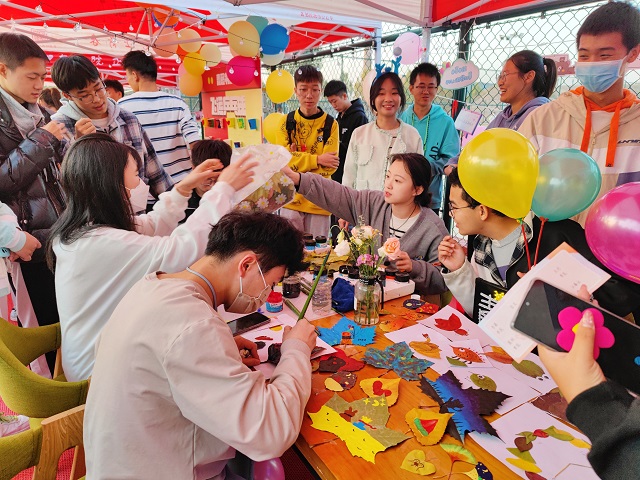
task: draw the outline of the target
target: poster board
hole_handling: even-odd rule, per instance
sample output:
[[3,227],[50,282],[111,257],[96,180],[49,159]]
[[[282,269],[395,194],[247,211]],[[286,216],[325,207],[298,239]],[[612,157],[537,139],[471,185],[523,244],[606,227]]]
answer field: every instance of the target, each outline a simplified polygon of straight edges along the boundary
[[226,65],[220,64],[203,73],[202,106],[204,116],[203,123],[205,137],[228,141],[232,147],[238,148],[262,143],[261,119],[262,115],[262,93],[260,71],[248,85],[240,86],[232,84],[226,75]]

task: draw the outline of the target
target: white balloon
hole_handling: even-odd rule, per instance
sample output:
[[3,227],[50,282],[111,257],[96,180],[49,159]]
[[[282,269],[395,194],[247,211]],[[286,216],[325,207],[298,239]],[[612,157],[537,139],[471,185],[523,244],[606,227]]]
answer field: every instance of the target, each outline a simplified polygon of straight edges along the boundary
[[280,52],[280,53],[271,55],[263,54],[261,58],[263,64],[270,66],[274,66],[277,65],[284,59],[285,53],[284,51]]

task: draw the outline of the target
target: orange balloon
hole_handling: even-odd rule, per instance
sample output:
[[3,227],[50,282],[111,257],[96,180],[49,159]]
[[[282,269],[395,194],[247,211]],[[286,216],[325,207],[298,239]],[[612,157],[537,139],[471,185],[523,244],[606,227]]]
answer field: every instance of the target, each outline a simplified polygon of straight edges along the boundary
[[[170,57],[176,53],[178,48],[178,43],[174,43],[178,41],[177,33],[173,30],[169,29],[164,29],[161,35],[157,37],[153,49],[155,54],[161,57]],[[159,32],[159,29],[153,34],[154,38]],[[163,45],[167,43],[171,45]]]
[[179,76],[179,88],[182,94],[186,96],[198,96],[202,90],[203,86],[203,81],[201,76],[192,75],[186,72]]
[[199,53],[206,60],[206,65],[210,67],[215,66],[219,64],[221,60],[221,52],[218,46],[214,44],[208,43],[204,43]]
[[179,39],[181,40],[180,47],[188,52],[195,52],[199,51],[202,45],[201,37],[198,32],[192,29],[188,28],[179,32]]

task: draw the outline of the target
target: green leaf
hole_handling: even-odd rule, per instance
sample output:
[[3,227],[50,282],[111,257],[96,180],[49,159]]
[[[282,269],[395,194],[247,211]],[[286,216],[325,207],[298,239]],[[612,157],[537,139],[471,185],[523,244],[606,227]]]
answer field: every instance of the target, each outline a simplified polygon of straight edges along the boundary
[[550,436],[559,440],[566,441],[570,441],[574,439],[575,437],[567,432],[560,430],[556,429],[554,426],[552,426],[544,430],[542,430]]
[[536,463],[529,451],[522,452],[520,451],[516,448],[507,448],[508,451],[515,456],[525,461],[532,463]]
[[454,366],[458,366],[467,367],[467,365],[462,361],[456,358],[448,357],[446,357],[449,363]]

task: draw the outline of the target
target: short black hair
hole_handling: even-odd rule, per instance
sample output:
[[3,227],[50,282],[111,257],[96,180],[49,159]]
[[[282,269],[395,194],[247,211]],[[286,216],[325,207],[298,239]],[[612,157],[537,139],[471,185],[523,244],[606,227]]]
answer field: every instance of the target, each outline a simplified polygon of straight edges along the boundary
[[299,82],[304,82],[308,83],[319,82],[321,86],[323,82],[323,76],[321,72],[315,67],[311,65],[304,65],[297,68],[294,74],[294,79],[296,87]]
[[223,261],[242,251],[250,250],[256,253],[263,274],[278,266],[285,266],[290,274],[300,270],[303,257],[303,240],[302,233],[293,226],[291,222],[283,217],[263,212],[250,213],[232,212],[222,217],[217,224],[213,226],[208,238],[205,254],[212,256]]
[[106,88],[111,88],[118,92],[120,92],[124,97],[124,88],[122,84],[118,81],[114,79],[105,79],[104,82]]
[[347,94],[347,88],[345,83],[339,80],[332,80],[327,83],[324,89],[324,96],[326,97],[343,94]]
[[370,106],[373,112],[377,112],[375,105],[375,100],[379,94],[385,80],[391,79],[401,98],[400,111],[403,110],[406,104],[406,96],[403,83],[399,76],[395,73],[391,72],[386,72],[374,80],[370,90]]
[[59,58],[54,64],[51,70],[51,77],[53,81],[60,90],[67,93],[74,89],[82,90],[94,82],[100,80],[100,73],[94,64],[87,58],[81,55],[72,55],[74,56],[63,57]]
[[441,76],[439,71],[437,67],[433,64],[424,62],[416,66],[412,71],[410,75],[409,81],[410,85],[414,85],[416,81],[418,75],[422,74],[431,77],[435,77],[437,86],[440,86],[441,80]]
[[629,51],[640,44],[640,10],[626,2],[609,2],[599,7],[590,13],[582,24],[577,33],[576,40],[579,49],[580,39],[583,34],[598,36],[602,34],[619,32],[622,36],[622,42]]
[[149,55],[145,52],[140,50],[134,50],[125,54],[122,60],[122,67],[126,70],[131,70],[148,79],[156,81],[157,77],[157,65],[153,57]]
[[[462,197],[471,207],[475,208],[482,204],[469,195],[461,183],[458,172],[458,167],[452,169],[452,172],[449,174],[448,179],[449,182],[452,187],[454,186],[460,188],[462,191]],[[505,214],[497,210],[484,205],[485,207],[490,209],[494,213],[498,216],[505,217],[507,216]]]
[[44,51],[30,38],[25,35],[13,33],[0,33],[0,62],[5,64],[10,70],[14,70],[18,67],[24,64],[25,61],[30,58],[38,58],[44,60],[45,64],[49,62],[49,59]]
[[423,187],[423,191],[414,198],[416,204],[427,207],[430,205],[432,194],[428,191],[432,180],[431,165],[427,159],[423,155],[416,153],[400,153],[392,156],[391,163],[397,161],[401,161],[410,175],[413,183],[414,188]]
[[229,166],[232,154],[232,149],[225,141],[215,139],[217,140],[197,140],[191,150],[191,155],[192,165],[195,167],[199,165],[206,160],[209,159],[215,158],[220,160],[225,168]]

